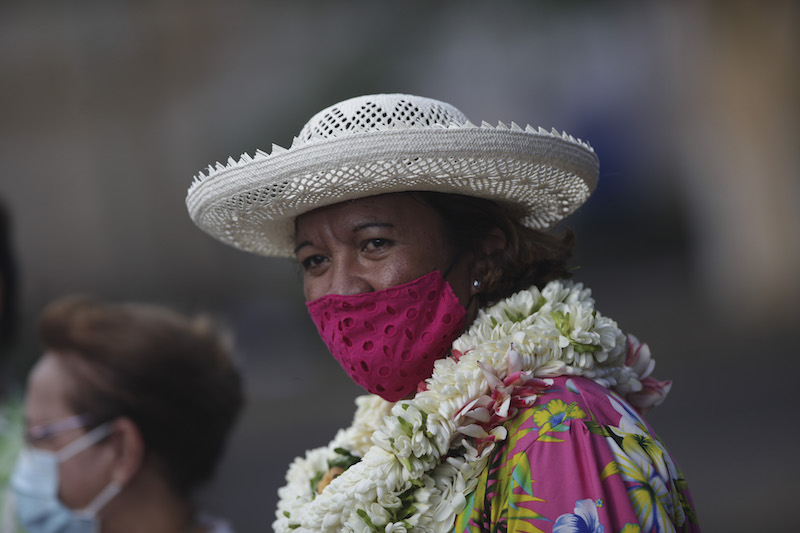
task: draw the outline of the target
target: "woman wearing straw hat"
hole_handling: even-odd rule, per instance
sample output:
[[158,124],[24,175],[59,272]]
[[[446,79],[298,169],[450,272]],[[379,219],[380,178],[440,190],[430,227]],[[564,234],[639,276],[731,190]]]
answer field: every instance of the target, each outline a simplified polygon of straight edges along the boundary
[[595,189],[599,162],[590,146],[567,135],[529,127],[474,125],[452,105],[418,96],[392,94],[357,97],[331,106],[312,117],[288,150],[278,147],[212,168],[195,180],[186,199],[190,215],[199,228],[229,245],[262,255],[296,258],[302,268],[306,304],[323,340],[347,374],[371,394],[358,398],[353,425],[339,432],[327,447],[307,451],[290,465],[274,525],[276,531],[689,531],[698,530],[687,485],[669,454],[641,415],[664,399],[670,384],[653,380],[649,349],[596,310],[588,288],[564,279],[573,236],[557,237],[542,232],[577,209]]

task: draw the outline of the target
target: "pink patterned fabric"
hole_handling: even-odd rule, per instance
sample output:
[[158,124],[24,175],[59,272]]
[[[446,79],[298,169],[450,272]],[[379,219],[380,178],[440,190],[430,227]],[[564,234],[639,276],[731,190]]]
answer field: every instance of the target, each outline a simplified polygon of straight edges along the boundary
[[436,359],[448,353],[451,345],[463,328],[466,313],[440,271],[436,270],[413,281],[383,290],[352,295],[327,295],[306,305],[321,336],[336,359],[352,379],[371,393],[393,402],[409,396],[416,391],[419,383],[431,376]]
[[496,448],[475,490],[468,499],[467,506],[457,517],[453,532],[486,532],[490,531],[632,533],[639,532],[700,531],[686,482],[662,443],[638,412],[617,395],[592,381],[579,377],[560,376],[546,391],[541,393],[532,407],[522,410],[507,426],[508,438]]

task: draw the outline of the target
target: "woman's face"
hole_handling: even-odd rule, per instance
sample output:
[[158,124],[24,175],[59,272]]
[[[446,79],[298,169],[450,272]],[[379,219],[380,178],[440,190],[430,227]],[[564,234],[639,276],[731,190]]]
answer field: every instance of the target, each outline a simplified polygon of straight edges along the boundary
[[436,269],[448,274],[446,278],[462,305],[466,307],[471,295],[469,253],[460,254],[456,261],[457,250],[447,243],[443,219],[435,210],[406,193],[393,193],[344,202],[320,208],[298,217],[296,223],[296,258],[302,269],[306,301],[312,301],[329,294],[348,295],[381,290],[412,281]]
[[[38,362],[30,373],[24,405],[26,427],[29,428],[68,418],[83,413],[75,413],[68,405],[67,398],[79,390],[73,377],[66,368],[67,360],[47,352]],[[113,455],[107,439],[93,445],[59,464],[59,500],[71,509],[81,509],[87,506],[92,500],[110,481],[110,466]],[[52,452],[56,452],[86,433],[86,428],[73,428],[30,443],[35,448]],[[86,364],[71,357],[68,364]]]

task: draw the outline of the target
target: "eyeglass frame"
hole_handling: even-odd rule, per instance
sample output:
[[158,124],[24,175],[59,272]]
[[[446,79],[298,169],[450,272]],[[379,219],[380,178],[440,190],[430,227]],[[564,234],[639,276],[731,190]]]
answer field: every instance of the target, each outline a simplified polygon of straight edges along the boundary
[[53,437],[61,433],[74,429],[84,428],[93,422],[94,417],[88,413],[83,413],[35,425],[26,429],[25,433],[26,441],[30,443],[39,442]]

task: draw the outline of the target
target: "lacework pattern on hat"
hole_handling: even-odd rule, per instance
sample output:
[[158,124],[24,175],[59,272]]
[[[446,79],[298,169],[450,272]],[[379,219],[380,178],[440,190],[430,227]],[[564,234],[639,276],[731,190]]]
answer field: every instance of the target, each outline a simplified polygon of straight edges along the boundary
[[448,104],[432,100],[422,103],[406,99],[386,98],[383,94],[335,105],[321,112],[311,119],[297,137],[303,143],[321,139],[335,138],[346,132],[350,134],[362,131],[374,131],[388,127],[429,127],[435,124],[446,125],[454,122],[461,124],[467,122],[466,116]]
[[[267,208],[270,215],[283,215],[309,205],[316,205],[327,197],[329,188],[339,186],[349,188],[355,197],[371,189],[376,182],[386,182],[388,189],[393,187],[400,191],[418,187],[425,190],[440,187],[442,174],[451,175],[448,181],[449,186],[478,188],[499,199],[505,198],[509,192],[516,191],[516,197],[531,201],[537,198],[543,190],[558,196],[558,203],[554,205],[538,205],[541,209],[565,211],[579,198],[586,194],[586,187],[577,183],[560,193],[556,186],[572,175],[568,172],[531,162],[488,161],[471,158],[450,158],[445,160],[405,159],[394,161],[377,161],[363,165],[358,169],[344,168],[325,173],[309,174],[292,182],[284,182],[264,188],[258,188],[226,200],[219,209],[223,211],[236,211],[249,215],[257,208]],[[547,213],[537,213],[539,217],[532,220],[547,222]],[[515,176],[518,181],[514,184],[506,180],[506,176]],[[279,197],[284,201],[278,204],[273,201]],[[520,190],[520,182],[529,186]]]
[[[335,187],[349,191],[340,200],[360,197],[374,189],[376,183],[384,183],[384,192],[397,192],[416,189],[446,192],[461,189],[483,191],[484,196],[503,202],[510,196],[531,206],[528,211],[518,213],[523,224],[537,228],[547,228],[581,204],[590,192],[584,182],[567,171],[528,161],[483,160],[472,158],[449,158],[437,160],[417,159],[404,159],[393,161],[375,161],[356,168],[342,168],[330,172],[306,175],[294,181],[286,181],[255,189],[230,198],[206,215],[206,223],[222,228],[232,244],[268,254],[274,252],[263,239],[262,228],[272,220],[324,204],[329,198],[331,188]],[[246,215],[250,220],[246,226],[239,226],[239,216]],[[291,238],[292,228],[288,224],[285,231],[287,240]],[[441,176],[451,176],[443,184]],[[514,181],[503,179],[508,176],[514,176]]]
[[[248,166],[254,162],[262,161],[271,158],[288,151],[289,150],[276,144],[272,144],[272,151],[268,153],[258,148],[251,157],[248,153],[243,153],[238,160],[232,157],[228,158],[225,164],[218,162],[207,167],[205,171],[200,171],[194,178],[188,190],[189,197],[202,182],[225,172]],[[478,126],[467,120],[462,124],[453,123],[443,128],[452,129],[472,129],[523,132],[549,138],[560,139],[581,147],[589,152],[595,153],[590,144],[565,132],[560,132],[554,128],[550,131],[543,128],[527,125],[524,129],[512,121],[510,126],[500,121],[496,127],[486,122]],[[326,136],[320,135],[312,135],[305,140],[299,135],[293,139],[290,149],[298,148],[307,143],[306,141],[312,138],[318,138],[334,139],[352,135],[356,132],[345,130],[330,130]],[[385,124],[376,122],[371,131],[376,132],[397,129],[430,129],[430,127],[419,124]],[[304,129],[312,127],[308,124]]]

